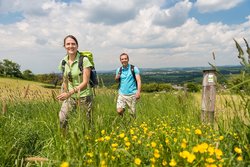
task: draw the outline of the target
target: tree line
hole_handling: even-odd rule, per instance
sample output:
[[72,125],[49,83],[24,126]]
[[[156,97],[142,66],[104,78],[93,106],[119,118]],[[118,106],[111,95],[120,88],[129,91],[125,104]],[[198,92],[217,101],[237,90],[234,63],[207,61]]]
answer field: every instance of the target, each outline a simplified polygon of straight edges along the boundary
[[7,59],[3,59],[3,61],[0,61],[0,76],[5,77],[10,77],[23,79],[27,80],[40,82],[50,84],[57,85],[60,81],[61,78],[60,75],[54,73],[46,74],[38,74],[36,75],[30,70],[29,69],[22,71],[20,69],[21,66],[17,63]]

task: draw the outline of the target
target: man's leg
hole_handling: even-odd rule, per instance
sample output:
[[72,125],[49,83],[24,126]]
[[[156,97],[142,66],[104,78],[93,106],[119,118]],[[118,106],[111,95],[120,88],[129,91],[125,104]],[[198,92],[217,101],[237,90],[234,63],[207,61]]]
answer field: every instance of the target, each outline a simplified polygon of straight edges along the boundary
[[119,95],[117,101],[117,112],[120,116],[124,116],[123,115],[125,111],[125,105],[126,105],[124,97],[121,95]]
[[130,95],[132,96],[128,96],[126,99],[126,102],[129,108],[129,112],[132,117],[135,118],[136,118],[136,99],[135,95]]

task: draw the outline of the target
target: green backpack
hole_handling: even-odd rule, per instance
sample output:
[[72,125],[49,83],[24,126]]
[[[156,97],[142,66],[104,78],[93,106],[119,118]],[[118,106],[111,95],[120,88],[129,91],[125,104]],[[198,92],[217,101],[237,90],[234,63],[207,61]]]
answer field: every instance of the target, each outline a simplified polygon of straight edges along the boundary
[[[98,85],[97,72],[96,72],[94,63],[93,58],[93,54],[89,51],[78,51],[78,52],[80,55],[78,63],[78,66],[81,72],[83,72],[83,58],[86,57],[87,57],[92,65],[93,65],[91,69],[90,75],[90,79],[89,83],[91,87],[96,87]],[[65,68],[66,61],[64,59],[62,62],[62,71],[64,74]]]
[[84,57],[87,57],[92,65],[94,66],[92,67],[95,67],[93,58],[93,54],[89,51],[80,51],[82,52],[78,51],[79,54]]

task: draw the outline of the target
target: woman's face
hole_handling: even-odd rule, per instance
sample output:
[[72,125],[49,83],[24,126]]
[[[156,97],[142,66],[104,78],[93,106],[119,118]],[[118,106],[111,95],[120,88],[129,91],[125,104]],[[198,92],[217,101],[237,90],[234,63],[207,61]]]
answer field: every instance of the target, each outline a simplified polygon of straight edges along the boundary
[[78,47],[78,46],[75,40],[69,37],[67,38],[66,38],[64,46],[66,50],[68,55],[72,55],[77,53]]

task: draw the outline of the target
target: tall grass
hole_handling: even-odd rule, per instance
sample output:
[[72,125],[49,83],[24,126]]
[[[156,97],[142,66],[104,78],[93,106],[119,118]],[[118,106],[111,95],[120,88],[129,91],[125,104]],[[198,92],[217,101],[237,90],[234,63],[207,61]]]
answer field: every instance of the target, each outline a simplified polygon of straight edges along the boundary
[[70,117],[68,133],[63,137],[59,127],[58,114],[61,103],[53,99],[58,90],[53,93],[46,93],[46,97],[42,92],[33,94],[32,83],[29,88],[29,92],[26,96],[26,100],[11,100],[7,103],[0,102],[1,108],[6,107],[6,112],[0,115],[0,166],[60,166],[63,162],[67,162],[71,166],[184,166],[207,166],[211,165],[222,166],[244,166],[249,164],[249,144],[246,138],[241,138],[243,133],[247,133],[246,129],[239,127],[229,119],[225,118],[218,114],[218,129],[214,130],[212,126],[200,123],[200,106],[195,95],[183,92],[155,93],[142,94],[141,98],[137,104],[137,119],[131,118],[127,110],[122,118],[116,114],[116,100],[117,94],[115,90],[101,89],[97,89],[97,95],[94,99],[94,123],[92,127],[87,124],[85,112],[76,112]]

